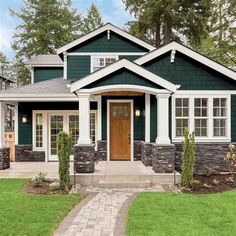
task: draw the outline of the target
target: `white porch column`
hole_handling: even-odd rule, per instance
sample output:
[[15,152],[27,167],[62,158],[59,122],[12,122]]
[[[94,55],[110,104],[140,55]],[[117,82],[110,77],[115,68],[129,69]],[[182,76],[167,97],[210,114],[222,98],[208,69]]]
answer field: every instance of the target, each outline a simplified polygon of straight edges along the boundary
[[90,94],[86,93],[82,94],[78,94],[79,100],[79,137],[78,144],[91,144],[92,142],[90,136]]
[[15,138],[15,145],[18,145],[18,102],[14,107],[14,116],[15,120],[14,118],[14,124]]
[[147,94],[146,92],[145,97],[145,142],[150,142],[150,94]]
[[156,143],[161,144],[170,144],[169,131],[169,100],[170,94],[159,94],[156,96],[157,100],[157,134]]
[[5,124],[5,107],[6,107],[4,102],[0,102],[0,148],[3,148],[5,146],[4,144],[4,140]]

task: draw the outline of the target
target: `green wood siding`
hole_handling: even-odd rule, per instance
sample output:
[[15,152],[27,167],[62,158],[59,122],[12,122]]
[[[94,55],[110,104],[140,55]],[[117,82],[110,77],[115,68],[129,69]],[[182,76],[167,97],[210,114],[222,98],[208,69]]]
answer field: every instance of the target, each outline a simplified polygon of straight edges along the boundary
[[150,140],[151,142],[155,142],[157,135],[157,101],[156,96],[152,95],[151,94],[150,101]]
[[236,81],[227,77],[200,63],[178,52],[176,54],[174,63],[170,63],[170,52],[169,52],[143,65],[145,67],[160,76],[164,78],[177,85],[181,85],[180,89],[183,90],[231,90],[236,88]]
[[34,70],[34,83],[40,82],[56,78],[61,77],[63,77],[63,67],[35,67]]
[[[41,102],[34,103],[29,102],[29,103],[25,102],[21,102],[20,104],[19,102],[18,115],[18,140],[19,144],[32,144],[32,116],[33,110],[78,110],[79,108],[79,103],[75,102],[51,102],[47,103]],[[97,108],[97,102],[90,102],[90,109],[92,110],[96,110]],[[26,124],[22,123],[22,117],[23,115],[27,115],[28,121]]]
[[124,84],[138,85],[150,87],[155,88],[159,88],[157,89],[163,88],[158,85],[137,74],[136,74],[125,69],[120,69],[122,70],[119,70],[114,73],[110,74],[110,75],[105,77],[86,86],[85,88],[92,88],[96,87],[109,85]]
[[[134,140],[144,140],[145,138],[145,118],[144,114],[145,106],[145,97],[144,95],[142,96],[122,96],[116,97],[118,96],[113,96],[107,97],[109,96],[103,97],[102,98],[102,140],[107,140],[107,100],[110,99],[132,99],[134,102],[134,108],[133,112],[134,116]],[[140,108],[142,112],[140,113],[143,114],[139,117],[135,117],[135,108],[138,107]]]
[[231,95],[231,136],[232,142],[236,142],[236,95]]
[[70,52],[148,52],[149,50],[115,33],[111,31],[110,34],[110,38],[108,41],[107,36],[107,32],[104,32],[79,45],[72,48],[67,51]]
[[132,61],[133,61],[141,57],[140,55],[120,55],[119,58],[120,59],[126,58],[127,60]]
[[70,80],[77,80],[81,78],[90,74],[90,56],[68,56],[67,60],[67,78]]

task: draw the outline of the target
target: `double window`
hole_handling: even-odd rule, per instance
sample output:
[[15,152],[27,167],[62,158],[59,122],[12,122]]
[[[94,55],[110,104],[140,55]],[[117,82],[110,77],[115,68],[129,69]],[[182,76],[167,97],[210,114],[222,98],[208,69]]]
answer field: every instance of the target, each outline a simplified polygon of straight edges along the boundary
[[218,98],[209,96],[207,97],[192,97],[194,96],[186,97],[181,96],[174,99],[174,122],[173,124],[174,134],[173,138],[179,138],[183,137],[184,133],[184,129],[187,128],[192,131],[193,130],[195,131],[195,135],[197,139],[206,138],[228,138],[229,134],[228,130],[229,118],[228,111],[230,108],[229,98],[223,97]]
[[100,69],[113,63],[118,60],[118,56],[92,56],[91,59],[91,72],[94,72]]

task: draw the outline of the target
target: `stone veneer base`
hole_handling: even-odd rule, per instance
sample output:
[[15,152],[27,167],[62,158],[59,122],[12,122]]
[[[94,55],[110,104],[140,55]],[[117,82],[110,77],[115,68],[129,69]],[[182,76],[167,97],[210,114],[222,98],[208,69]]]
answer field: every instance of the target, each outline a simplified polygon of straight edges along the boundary
[[33,149],[32,145],[15,145],[15,161],[18,162],[45,162],[45,151],[33,151]]
[[94,171],[95,153],[95,146],[94,144],[91,144],[87,145],[75,145],[74,148],[74,171],[77,173],[93,173]]
[[10,148],[6,147],[7,148],[0,148],[0,170],[4,170],[5,169],[10,168]]
[[141,145],[141,159],[145,166],[152,166],[153,164],[153,143],[150,143],[144,142],[142,140]]

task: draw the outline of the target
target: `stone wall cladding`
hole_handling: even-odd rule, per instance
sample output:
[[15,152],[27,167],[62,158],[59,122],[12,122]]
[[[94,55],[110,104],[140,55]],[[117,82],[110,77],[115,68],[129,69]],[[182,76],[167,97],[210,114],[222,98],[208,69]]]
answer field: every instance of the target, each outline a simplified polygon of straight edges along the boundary
[[10,168],[10,148],[1,148],[0,151],[0,170],[4,170],[5,169]]
[[[225,172],[229,171],[227,167],[226,161],[224,159],[225,154],[228,152],[228,145],[230,144],[224,143],[218,143],[212,144],[208,143],[210,144],[196,144],[196,158],[195,169],[195,173],[200,174],[202,173],[203,169],[205,166],[213,169],[214,173]],[[176,148],[176,161],[175,159],[176,170],[180,171],[181,169],[181,160],[182,148],[182,144],[175,144]]]
[[97,141],[97,161],[107,161],[107,141],[105,140],[101,140]]
[[94,171],[95,153],[95,145],[93,144],[89,145],[75,145],[74,148],[75,152],[74,153],[74,171],[77,173],[93,173]]
[[173,173],[175,169],[175,145],[172,144],[168,145],[161,145],[153,144],[153,170],[157,173]]
[[141,160],[142,152],[142,141],[134,141],[134,161],[139,161]]
[[153,144],[151,143],[143,142],[142,140],[141,145],[141,159],[145,166],[152,166],[153,162]]
[[15,161],[18,162],[44,162],[45,160],[45,151],[33,151],[32,145],[15,145]]

